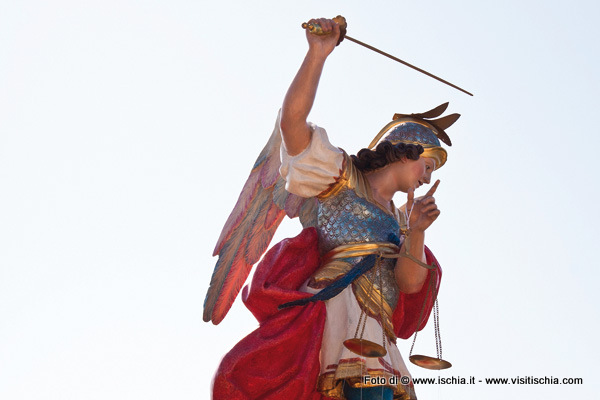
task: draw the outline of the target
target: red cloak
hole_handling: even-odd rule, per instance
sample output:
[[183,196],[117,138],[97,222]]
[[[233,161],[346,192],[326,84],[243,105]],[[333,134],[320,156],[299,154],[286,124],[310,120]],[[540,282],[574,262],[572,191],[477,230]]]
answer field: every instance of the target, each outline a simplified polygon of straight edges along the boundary
[[[327,308],[323,302],[310,303],[304,306],[278,310],[280,304],[312,296],[297,289],[320,267],[317,233],[314,228],[307,228],[294,238],[284,240],[272,247],[258,265],[249,290],[247,285],[242,294],[243,301],[261,325],[232,348],[224,357],[213,380],[213,400],[322,400],[329,399],[316,391],[320,370],[319,357]],[[421,330],[425,326],[435,300],[433,294],[427,291],[429,284],[427,280],[420,292],[408,295],[401,293],[393,317],[393,321],[396,335],[401,338],[409,338],[417,329]],[[425,248],[427,263],[437,262],[428,248]],[[436,274],[438,288],[442,271],[438,267]],[[426,302],[421,324],[418,320],[424,303]]]

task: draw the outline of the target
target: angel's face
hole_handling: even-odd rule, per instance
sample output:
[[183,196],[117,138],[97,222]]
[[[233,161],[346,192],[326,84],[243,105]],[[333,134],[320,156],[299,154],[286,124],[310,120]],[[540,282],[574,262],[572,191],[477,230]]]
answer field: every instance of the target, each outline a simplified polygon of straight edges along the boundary
[[410,188],[416,189],[425,184],[429,184],[431,181],[432,174],[436,167],[436,162],[433,158],[421,157],[416,160],[406,159],[393,163],[392,168],[396,184],[396,190],[407,193]]

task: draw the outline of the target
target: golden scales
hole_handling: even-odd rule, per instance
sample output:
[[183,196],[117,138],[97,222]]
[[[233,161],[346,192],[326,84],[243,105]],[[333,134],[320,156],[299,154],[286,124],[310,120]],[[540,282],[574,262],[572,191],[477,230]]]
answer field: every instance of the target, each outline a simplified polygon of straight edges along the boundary
[[[379,275],[379,285],[382,289],[382,278],[380,261],[382,257],[391,258],[396,258],[402,256],[408,257],[413,261],[429,269],[432,275],[429,280],[428,290],[423,305],[421,309],[417,327],[420,327],[423,320],[423,316],[429,292],[433,292],[435,301],[433,309],[433,315],[437,357],[433,357],[422,355],[412,354],[416,340],[418,331],[415,332],[409,355],[409,360],[416,365],[427,369],[438,370],[450,368],[452,364],[442,358],[442,349],[439,322],[439,308],[437,298],[435,271],[438,267],[434,264],[430,266],[413,257],[406,251],[400,254],[390,255],[380,254],[374,267]],[[382,322],[382,346],[374,342],[363,338],[367,318],[365,310],[361,306],[361,312],[355,333],[354,338],[343,341],[344,346],[354,353],[365,357],[374,358],[383,357],[387,354],[386,345],[386,340]],[[380,303],[379,307],[381,322],[383,319],[383,291],[380,289]],[[374,284],[372,283],[370,288],[369,297],[371,296]]]

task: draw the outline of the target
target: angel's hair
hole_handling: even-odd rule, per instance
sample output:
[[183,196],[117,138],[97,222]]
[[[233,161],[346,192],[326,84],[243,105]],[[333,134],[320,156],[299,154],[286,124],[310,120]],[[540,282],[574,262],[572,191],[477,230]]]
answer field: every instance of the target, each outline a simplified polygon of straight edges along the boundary
[[415,160],[419,159],[420,154],[423,153],[424,149],[421,145],[416,144],[398,143],[394,145],[388,141],[381,141],[374,150],[364,149],[360,150],[357,154],[351,156],[353,162],[356,167],[363,172],[367,172],[376,170],[394,162],[398,161],[404,158]]

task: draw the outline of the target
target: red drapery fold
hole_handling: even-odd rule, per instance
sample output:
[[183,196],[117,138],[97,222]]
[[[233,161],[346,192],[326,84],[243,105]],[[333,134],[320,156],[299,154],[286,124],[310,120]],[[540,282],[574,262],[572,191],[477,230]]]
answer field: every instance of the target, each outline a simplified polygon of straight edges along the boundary
[[297,290],[314,272],[320,266],[316,230],[308,227],[295,238],[283,240],[266,253],[254,275],[250,290],[245,286],[243,293],[243,301],[260,323],[260,327],[241,340],[223,359],[214,378],[213,400],[293,400],[298,399],[321,400],[322,396],[315,390],[320,371],[319,356],[326,313],[325,304],[320,302],[278,311],[277,306],[283,303],[311,296]]
[[[438,267],[433,274],[430,273],[422,288],[419,292],[412,294],[406,294],[401,292],[398,301],[396,308],[394,311],[392,320],[397,337],[407,339],[418,330],[424,329],[435,301],[435,295],[439,289],[442,274],[442,270],[432,252],[425,246],[426,263],[431,266],[434,261]],[[435,284],[435,294],[432,290],[428,291],[431,279],[436,279]],[[423,312],[421,324],[418,323],[422,308]],[[422,307],[425,302],[425,308]]]
[[[320,370],[319,357],[326,314],[325,304],[321,302],[311,303],[305,306],[278,310],[277,305],[311,296],[298,290],[302,285],[320,266],[317,237],[315,228],[306,228],[295,238],[283,240],[268,251],[258,266],[250,287],[245,286],[242,296],[244,302],[260,323],[259,327],[239,342],[222,360],[213,380],[213,400],[326,400],[316,390]],[[430,275],[422,290],[412,295],[401,294],[393,318],[396,333],[398,337],[407,338],[416,330],[423,302],[427,302],[419,329],[424,328],[433,304],[432,292],[427,296]],[[432,253],[426,248],[427,263],[435,261]],[[437,273],[437,286],[442,274],[440,269]]]

